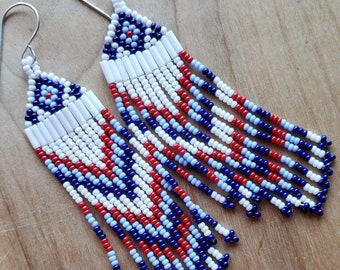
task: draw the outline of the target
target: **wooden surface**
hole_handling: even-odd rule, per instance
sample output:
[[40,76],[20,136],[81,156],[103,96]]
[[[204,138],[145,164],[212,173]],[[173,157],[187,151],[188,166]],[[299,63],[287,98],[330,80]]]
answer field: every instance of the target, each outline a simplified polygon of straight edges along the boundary
[[[296,0],[269,1],[161,0],[136,1],[128,0],[127,4],[155,21],[172,29],[188,52],[210,68],[232,87],[256,103],[292,122],[319,133],[326,133],[333,141],[332,151],[339,154],[340,54],[339,21],[340,1]],[[1,64],[0,111],[0,269],[109,269],[107,258],[95,236],[68,195],[35,155],[23,132],[26,95],[26,79],[20,65],[20,56],[34,25],[34,20],[29,10],[20,7],[8,17],[5,28],[3,60]],[[230,269],[339,269],[340,243],[340,200],[339,167],[336,161],[324,217],[305,215],[297,211],[289,218],[280,215],[276,209],[264,202],[260,205],[262,216],[258,221],[247,218],[241,206],[232,211],[221,208],[186,185],[192,197],[225,226],[235,229],[240,239],[239,244],[227,244],[220,241],[218,245],[219,249],[230,254]],[[103,38],[106,33],[107,21],[76,1],[29,0],[39,9],[42,21],[41,30],[33,43],[41,68],[94,90],[97,96],[114,112],[114,107],[99,66]],[[137,269],[112,233],[109,238],[115,246],[123,269]],[[95,2],[108,12],[112,12],[111,1],[100,1]],[[11,4],[13,0],[0,0],[0,13]]]

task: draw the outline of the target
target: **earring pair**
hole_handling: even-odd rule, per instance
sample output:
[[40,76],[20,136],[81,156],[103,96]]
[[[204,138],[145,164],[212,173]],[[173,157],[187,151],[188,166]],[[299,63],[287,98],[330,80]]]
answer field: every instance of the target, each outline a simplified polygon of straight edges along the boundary
[[[146,19],[139,14],[128,9],[123,1],[115,1],[116,12],[110,25],[103,52],[102,68],[119,111],[130,133],[113,119],[111,124],[122,131],[122,136],[137,149],[146,148],[140,153],[152,153],[147,156],[150,165],[161,163],[226,207],[234,207],[235,200],[245,207],[249,216],[260,216],[255,203],[264,198],[279,208],[282,213],[291,215],[292,204],[303,211],[310,210],[322,215],[321,207],[326,197],[331,163],[335,157],[329,152],[322,150],[330,143],[326,138],[300,128],[264,110],[226,86],[221,80],[202,64],[187,54],[174,36],[163,28]],[[197,170],[201,177],[211,179],[221,191],[215,192],[191,174],[187,167]],[[262,139],[295,154],[301,162],[261,144]],[[208,91],[239,114],[236,116],[213,103],[210,96],[202,91]],[[302,162],[307,162],[317,170],[321,170],[321,174],[308,169]],[[36,121],[35,116],[31,111],[27,118],[29,122]],[[130,43],[129,38],[136,38],[137,49]],[[315,181],[320,185],[321,189],[310,184],[309,181]],[[312,159],[308,151],[318,155],[317,159]],[[69,101],[63,101],[62,106],[68,106]],[[294,136],[289,132],[296,132],[300,136]],[[298,137],[306,137],[310,143]],[[268,123],[262,119],[268,119],[273,123]],[[71,104],[77,98],[72,96]],[[130,138],[133,132],[136,138]],[[231,127],[224,123],[231,122]],[[309,179],[304,179],[301,174]]]

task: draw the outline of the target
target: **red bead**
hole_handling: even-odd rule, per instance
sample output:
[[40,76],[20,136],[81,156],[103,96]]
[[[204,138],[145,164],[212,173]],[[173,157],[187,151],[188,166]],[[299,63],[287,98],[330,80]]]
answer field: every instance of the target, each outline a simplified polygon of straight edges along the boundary
[[270,114],[269,120],[274,123],[278,125],[280,125],[282,121],[283,120],[279,117],[273,114]]
[[187,69],[186,65],[182,64],[184,65],[181,65],[179,69],[182,73]]
[[133,249],[134,249],[134,247],[132,243],[130,243],[130,244],[126,246],[129,252],[130,251]]
[[129,238],[126,236],[123,238],[121,239],[123,240],[121,240],[124,245],[130,243],[131,242]]
[[119,93],[117,88],[115,84],[113,83],[111,84],[109,84],[109,88],[114,99],[118,98],[119,97]]
[[168,247],[163,250],[164,254],[166,254],[167,258],[171,261],[169,262],[172,262],[176,259],[178,258],[175,256],[176,255],[172,253]]
[[184,261],[186,259],[187,255],[185,251],[184,251],[182,247],[180,247],[176,249],[177,253],[178,253],[181,260]]
[[182,50],[179,54],[180,57],[183,58],[188,54],[185,50]]

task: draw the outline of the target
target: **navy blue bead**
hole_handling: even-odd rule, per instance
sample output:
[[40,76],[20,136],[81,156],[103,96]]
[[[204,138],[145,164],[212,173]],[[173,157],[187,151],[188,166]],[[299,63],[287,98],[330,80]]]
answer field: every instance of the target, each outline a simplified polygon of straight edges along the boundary
[[204,69],[203,67],[202,74],[207,75],[209,73],[209,69],[205,67]]

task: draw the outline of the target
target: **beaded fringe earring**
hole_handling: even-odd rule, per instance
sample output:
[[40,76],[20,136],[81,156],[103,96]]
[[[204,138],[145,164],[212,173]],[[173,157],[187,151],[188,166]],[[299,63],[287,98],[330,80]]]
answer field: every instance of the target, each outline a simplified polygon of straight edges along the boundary
[[[80,209],[98,237],[114,270],[121,269],[118,260],[107,236],[104,232],[100,224],[106,222],[124,245],[135,262],[140,269],[181,269],[225,269],[228,265],[229,254],[223,254],[213,246],[218,242],[208,227],[214,228],[228,242],[239,241],[233,230],[226,229],[212,218],[193,202],[186,192],[157,159],[152,156],[156,154],[151,149],[152,145],[143,134],[132,135],[109,111],[98,99],[93,92],[53,74],[41,71],[30,43],[38,30],[40,21],[38,12],[32,5],[21,2],[8,8],[4,16],[15,6],[23,5],[32,9],[37,17],[37,27],[23,55],[22,64],[28,79],[26,126],[25,132],[38,157],[57,178]],[[182,210],[176,201],[182,201],[184,206]],[[123,138],[127,139],[137,151],[128,145]],[[96,220],[95,216],[99,216],[104,220]],[[24,56],[29,51],[32,55]]]
[[[310,211],[319,215],[323,214],[322,205],[326,200],[332,163],[336,156],[326,149],[332,143],[323,135],[319,135],[293,124],[265,110],[233,90],[209,69],[186,52],[172,32],[127,7],[123,0],[113,0],[114,10],[105,40],[101,64],[102,69],[117,107],[128,128],[137,139],[129,140],[131,144],[142,145],[147,149],[150,163],[153,167],[160,163],[213,199],[221,203],[223,207],[235,207],[235,201],[245,208],[248,216],[261,216],[256,204],[263,199],[268,201],[279,209],[282,214],[291,215],[293,211],[293,206],[305,212]],[[190,170],[199,171],[202,181],[191,175]],[[216,186],[214,191],[205,184],[203,180],[213,182]],[[213,102],[215,98],[226,105],[221,107]]]

